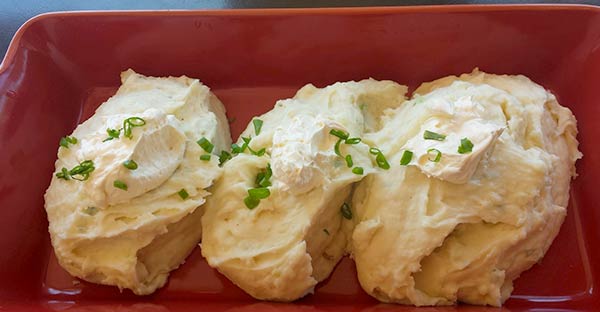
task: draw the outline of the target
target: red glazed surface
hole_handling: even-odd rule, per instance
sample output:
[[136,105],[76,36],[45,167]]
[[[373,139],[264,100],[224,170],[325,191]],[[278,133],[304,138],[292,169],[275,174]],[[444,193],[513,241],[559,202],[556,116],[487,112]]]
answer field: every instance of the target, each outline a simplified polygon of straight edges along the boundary
[[52,174],[59,138],[70,132],[117,88],[121,71],[130,67],[146,75],[186,75],[198,78],[213,89],[226,105],[229,117],[233,117],[232,131],[235,138],[252,116],[269,110],[277,99],[292,96],[295,90],[309,81],[321,87],[334,82],[365,78],[390,79],[415,87],[417,83],[448,75],[469,72],[475,67],[491,73],[524,74],[553,91],[562,105],[570,107],[579,121],[581,149],[585,156],[577,165],[579,177],[573,182],[567,220],[545,258],[516,281],[514,293],[505,306],[510,312],[528,309],[600,310],[600,295],[597,290],[600,271],[600,230],[600,195],[594,182],[600,175],[600,102],[600,8],[585,6],[468,6],[332,9],[54,13],[36,17],[23,26],[16,35],[0,68],[0,310],[22,311],[43,310],[92,311],[372,311],[493,311],[497,309],[465,306],[445,308],[415,308],[380,304],[362,291],[356,279],[352,261],[344,258],[330,278],[316,288],[316,293],[290,305],[257,302],[206,265],[198,248],[172,276],[166,287],[148,297],[136,297],[129,291],[120,292],[115,288],[74,281],[57,263],[50,246],[42,197]]

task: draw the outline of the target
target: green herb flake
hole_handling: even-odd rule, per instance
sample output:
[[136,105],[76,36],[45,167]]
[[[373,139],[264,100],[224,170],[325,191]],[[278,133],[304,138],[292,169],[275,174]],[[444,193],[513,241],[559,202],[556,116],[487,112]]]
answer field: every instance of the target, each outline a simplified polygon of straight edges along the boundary
[[472,142],[467,138],[463,138],[462,140],[461,138],[461,143],[457,150],[459,154],[464,154],[471,153],[474,146]]
[[353,162],[352,157],[349,153],[348,155],[346,155],[345,159],[347,167],[350,168],[353,166]]
[[365,170],[361,167],[354,167],[352,170],[353,173],[359,175],[363,175],[364,171]]
[[108,138],[105,139],[101,142],[111,141],[109,140],[117,139],[120,137],[121,129],[116,129],[108,128],[107,130]]
[[434,148],[431,148],[427,150],[427,152],[429,161],[436,162],[436,163],[440,161],[442,156],[442,153],[438,150]]
[[244,202],[247,208],[252,210],[253,209],[257,207],[260,203],[260,199],[255,198],[248,196],[244,198]]
[[441,141],[445,140],[446,136],[446,135],[441,134],[427,130],[426,129],[422,137],[426,140],[432,140]]
[[256,118],[252,120],[255,131],[255,134],[258,136],[260,134],[262,126],[263,126],[263,121],[260,119],[256,119]]
[[357,144],[361,142],[361,138],[349,138],[345,140],[345,144],[353,145]]
[[79,143],[78,142],[77,138],[70,136],[65,136],[60,139],[59,145],[66,148],[69,148],[69,144],[73,144],[72,145]]
[[113,186],[122,190],[127,191],[128,189],[128,188],[127,184],[120,180],[116,180],[113,182]]
[[124,167],[130,170],[136,170],[138,168],[138,164],[133,160],[129,159],[131,160],[126,160],[123,164]]
[[203,137],[201,139],[197,141],[197,143],[205,152],[210,153],[213,151],[214,147],[214,146],[207,138]]
[[211,154],[205,154],[200,156],[200,160],[205,161],[210,161],[211,157]]
[[350,135],[346,132],[342,130],[336,129],[331,129],[329,133],[334,136],[338,137],[339,139],[346,140],[349,136]]
[[351,220],[353,216],[352,213],[350,206],[346,203],[343,203],[342,207],[341,205],[341,213],[344,218],[348,220]]
[[340,150],[340,145],[343,140],[344,139],[339,139],[336,143],[334,147],[334,150],[335,154],[341,157],[343,157]]
[[270,192],[268,188],[264,187],[260,187],[258,188],[254,188],[250,189],[247,191],[249,196],[255,198],[260,199],[264,199],[269,197],[270,196]]
[[67,168],[63,167],[61,170],[61,172],[56,173],[56,177],[59,179],[70,180],[70,176]]
[[123,122],[123,135],[128,138],[131,139],[133,138],[132,129],[136,127],[140,127],[145,125],[146,121],[143,119],[139,117],[132,117],[125,119]]
[[180,198],[184,200],[188,198],[189,196],[188,192],[184,189],[182,189],[176,194],[178,194]]
[[85,160],[70,170],[69,169],[69,174],[72,179],[80,181],[84,181],[88,179],[90,174],[95,170],[94,164],[93,161],[89,160]]
[[401,165],[405,166],[409,164],[412,159],[413,155],[413,152],[409,150],[405,150],[403,153],[403,154],[400,161],[400,165]]
[[219,166],[221,166],[227,161],[231,159],[232,159],[232,155],[228,152],[223,150],[220,155],[219,158]]

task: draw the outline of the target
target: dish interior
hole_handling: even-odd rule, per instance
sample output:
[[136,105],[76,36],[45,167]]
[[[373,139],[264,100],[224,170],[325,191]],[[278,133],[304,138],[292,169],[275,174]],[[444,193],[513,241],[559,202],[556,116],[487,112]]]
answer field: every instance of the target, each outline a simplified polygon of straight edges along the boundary
[[[248,11],[55,13],[38,17],[27,23],[16,36],[0,69],[0,169],[0,299],[16,310],[34,307],[51,310],[94,306],[183,310],[200,307],[222,310],[239,307],[249,311],[267,309],[413,309],[408,307],[380,305],[360,289],[352,260],[345,258],[337,267],[330,278],[318,286],[315,293],[290,306],[256,302],[205,263],[198,247],[181,267],[172,273],[167,286],[147,298],[138,298],[129,291],[77,281],[59,267],[50,244],[42,198],[53,171],[59,138],[69,133],[117,89],[120,71],[130,68],[148,76],[185,75],[199,79],[213,90],[226,106],[234,140],[252,117],[271,109],[277,99],[291,97],[303,84],[312,83],[320,87],[336,82],[368,78],[389,79],[409,85],[413,91],[418,83],[448,75],[469,72],[476,67],[491,73],[523,74],[554,92],[561,104],[570,108],[578,119],[580,149],[585,157],[577,163],[578,177],[572,183],[568,215],[559,235],[543,260],[515,281],[515,291],[505,306],[511,310],[530,308],[560,308],[583,309],[600,305],[600,296],[593,291],[600,269],[600,251],[592,246],[600,242],[598,201],[600,197],[595,188],[595,180],[600,174],[600,155],[596,137],[600,132],[599,80],[600,75],[600,9],[581,6],[457,6],[447,7]],[[444,311],[445,307],[425,311]]]

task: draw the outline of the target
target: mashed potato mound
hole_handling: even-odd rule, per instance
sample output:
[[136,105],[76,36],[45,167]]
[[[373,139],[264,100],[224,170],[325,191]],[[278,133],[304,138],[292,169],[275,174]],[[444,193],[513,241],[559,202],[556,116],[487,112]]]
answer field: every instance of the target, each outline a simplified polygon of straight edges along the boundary
[[[459,77],[451,76],[421,85],[414,93],[413,98],[387,113],[381,130],[367,135],[365,140],[381,147],[392,165],[390,170],[374,172],[360,182],[353,196],[354,228],[350,249],[356,262],[359,280],[364,290],[381,301],[417,305],[450,305],[458,301],[473,304],[499,306],[510,296],[514,279],[541,259],[557,234],[566,214],[570,181],[575,175],[575,161],[582,156],[578,151],[576,121],[569,109],[560,106],[553,95],[524,76],[492,75],[476,71]],[[404,155],[410,161],[405,165],[399,164]]]
[[202,205],[209,194],[206,190],[222,172],[216,155],[207,162],[199,157],[208,153],[195,142],[203,137],[212,142],[214,154],[228,147],[231,143],[224,107],[209,89],[198,81],[184,76],[164,78],[146,77],[129,70],[121,74],[122,85],[114,96],[100,106],[92,117],[77,127],[73,133],[61,141],[55,174],[45,195],[45,207],[48,217],[52,244],[60,265],[72,275],[91,282],[127,288],[139,295],[149,294],[165,284],[170,271],[178,267],[200,240]]

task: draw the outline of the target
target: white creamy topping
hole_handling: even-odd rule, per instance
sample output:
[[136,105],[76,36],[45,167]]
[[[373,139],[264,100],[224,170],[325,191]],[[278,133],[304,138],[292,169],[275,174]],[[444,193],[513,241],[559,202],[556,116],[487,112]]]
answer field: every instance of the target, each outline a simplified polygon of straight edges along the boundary
[[314,117],[303,113],[292,118],[291,123],[278,126],[274,132],[271,159],[271,165],[276,183],[280,183],[283,190],[289,191],[295,194],[302,194],[322,184],[326,174],[322,171],[324,167],[329,166],[337,156],[334,152],[333,147],[337,139],[329,133],[331,129],[345,130],[344,126],[332,120],[326,119],[320,116]]
[[[470,179],[482,158],[492,147],[505,128],[502,124],[484,119],[485,108],[468,96],[464,96],[452,101],[442,98],[433,98],[417,105],[429,105],[432,117],[422,124],[419,132],[407,142],[403,149],[414,152],[413,161],[409,164],[417,166],[426,176],[431,176],[454,183],[465,183]],[[459,153],[458,148],[461,144],[461,140],[467,138],[473,145],[471,152]],[[430,131],[446,136],[443,140],[424,139],[424,131]],[[437,155],[436,151],[427,152],[434,149],[442,153],[438,163],[434,161]]]
[[[132,139],[125,137],[122,130],[120,137],[112,140],[104,141],[107,137],[106,128],[102,128],[81,139],[81,144],[72,148],[79,159],[93,160],[96,168],[88,182],[84,184],[84,191],[94,200],[97,207],[102,207],[126,202],[159,186],[169,178],[182,161],[186,143],[185,135],[180,131],[179,121],[171,115],[167,115],[156,109],[148,109],[142,113],[134,115],[145,120],[145,125],[132,128]],[[102,117],[107,128],[118,129],[122,127],[124,120],[133,116],[129,115],[117,114]],[[139,165],[135,171],[128,169],[122,165],[126,160],[133,160]],[[117,188],[113,185],[115,180],[123,181],[127,186],[127,190]]]

